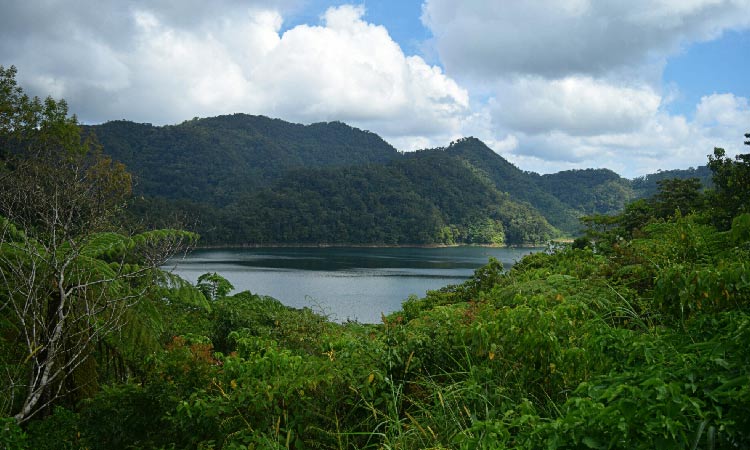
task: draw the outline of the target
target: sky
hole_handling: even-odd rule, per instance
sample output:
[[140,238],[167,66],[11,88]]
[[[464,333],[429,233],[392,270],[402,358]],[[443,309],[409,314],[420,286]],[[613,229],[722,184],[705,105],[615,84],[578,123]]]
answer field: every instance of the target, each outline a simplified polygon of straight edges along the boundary
[[703,166],[714,147],[724,147],[729,155],[747,152],[742,135],[750,130],[750,0],[394,0],[353,2],[317,0],[1,0],[0,5],[0,66],[17,66],[19,83],[29,94],[64,98],[82,123],[92,124],[121,119],[165,125],[200,117],[237,113],[259,114],[305,124],[336,120],[377,133],[402,151],[444,146],[461,137],[474,136],[523,170],[546,173],[570,169],[606,167],[630,178],[662,170]]

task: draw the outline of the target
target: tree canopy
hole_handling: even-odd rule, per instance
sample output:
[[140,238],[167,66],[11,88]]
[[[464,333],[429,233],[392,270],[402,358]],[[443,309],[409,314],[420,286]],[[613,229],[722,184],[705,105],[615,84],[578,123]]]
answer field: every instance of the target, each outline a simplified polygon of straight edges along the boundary
[[[0,372],[7,381],[0,392],[0,447],[12,449],[193,449],[197,448],[344,449],[420,448],[449,449],[619,449],[750,448],[750,214],[747,210],[747,154],[731,159],[718,149],[709,157],[714,189],[704,190],[696,180],[658,180],[656,194],[627,204],[619,214],[589,216],[589,232],[571,245],[562,244],[528,256],[508,270],[493,259],[464,283],[411,297],[378,324],[336,323],[311,310],[286,307],[279,300],[246,291],[231,295],[231,284],[217,272],[200,276],[198,287],[158,269],[167,254],[197,236],[169,229],[129,233],[118,214],[128,197],[128,173],[82,136],[62,101],[29,99],[15,85],[15,69],[0,69],[0,164]],[[449,147],[400,157],[369,171],[366,167],[318,168],[318,176],[306,180],[306,170],[289,176],[290,182],[241,199],[249,205],[274,205],[286,220],[314,220],[338,210],[364,215],[354,226],[402,231],[397,222],[379,224],[378,211],[405,209],[404,220],[427,221],[443,239],[511,239],[512,233],[544,234],[550,225],[526,203],[513,202],[500,187],[499,173],[514,174],[512,167],[483,165],[493,156],[475,140],[462,140]],[[619,182],[611,173],[596,171],[584,174],[590,185]],[[315,228],[281,222],[275,232],[299,235]],[[324,223],[331,231],[352,229],[339,226],[333,218]],[[324,210],[321,214],[292,213],[302,207]],[[551,182],[571,185],[569,173]],[[413,225],[414,237],[426,230]]]
[[[585,240],[528,255],[508,270],[492,259],[466,282],[410,298],[378,324],[334,323],[308,309],[295,310],[272,298],[248,292],[216,296],[209,310],[175,302],[158,302],[160,312],[171,319],[161,347],[139,362],[142,376],[110,384],[90,399],[23,426],[0,427],[0,438],[19,448],[125,449],[130,448],[278,448],[370,449],[395,448],[486,449],[622,449],[747,448],[750,444],[750,346],[750,213],[736,215],[725,232],[712,225],[710,191],[700,191],[693,180],[660,183],[656,195],[628,204],[622,213],[599,217],[595,246]],[[223,283],[221,275],[210,273],[201,278],[206,288]]]
[[638,194],[629,181],[608,170],[582,170],[542,176],[522,171],[474,138],[459,139],[447,147],[400,154],[374,134],[334,122],[303,126],[263,117],[240,114],[188,121],[179,125],[163,127],[120,121],[85,128],[96,133],[110,155],[126,163],[135,176],[136,199],[130,210],[135,222],[162,223],[181,217],[185,226],[200,232],[206,244],[339,243],[344,244],[538,243],[560,233],[572,235],[580,228],[578,217],[587,214],[615,212]]
[[3,407],[10,411],[18,422],[23,422],[56,403],[59,397],[87,389],[95,380],[82,375],[97,344],[112,332],[122,329],[130,310],[156,285],[160,264],[183,244],[194,240],[194,235],[176,231],[147,232],[131,236],[117,228],[117,218],[130,194],[131,178],[124,166],[105,156],[93,140],[82,137],[76,118],[69,115],[64,100],[29,98],[15,82],[16,68],[0,68],[0,144],[3,151],[0,166],[0,308],[3,313],[0,325],[10,345],[2,357],[4,366],[15,360],[23,362],[4,374],[8,388]]

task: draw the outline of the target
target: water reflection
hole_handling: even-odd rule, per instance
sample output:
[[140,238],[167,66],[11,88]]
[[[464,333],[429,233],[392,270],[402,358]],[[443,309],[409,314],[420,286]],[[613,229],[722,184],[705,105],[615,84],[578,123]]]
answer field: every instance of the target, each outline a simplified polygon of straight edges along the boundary
[[530,248],[503,248],[456,247],[452,248],[300,248],[196,250],[183,259],[172,261],[176,273],[193,282],[203,273],[216,272],[228,279],[235,287],[237,292],[245,290],[274,297],[292,307],[321,307],[336,320],[356,320],[369,323],[380,322],[381,313],[387,314],[401,308],[401,303],[412,294],[424,296],[427,291],[462,282],[471,276],[474,270],[487,263],[490,257],[494,257],[508,267],[523,256],[540,249]]

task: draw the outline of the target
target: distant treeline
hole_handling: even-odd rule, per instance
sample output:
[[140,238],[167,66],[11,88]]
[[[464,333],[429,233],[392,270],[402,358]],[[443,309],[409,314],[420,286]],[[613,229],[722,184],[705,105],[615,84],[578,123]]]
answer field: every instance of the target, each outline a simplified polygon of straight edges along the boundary
[[572,170],[549,175],[522,171],[474,138],[461,139],[446,147],[401,154],[374,133],[357,129],[339,122],[321,123],[306,126],[260,116],[236,115],[190,120],[179,125],[159,127],[120,121],[85,128],[95,133],[107,153],[125,164],[135,177],[136,198],[130,206],[132,221],[149,226],[182,226],[201,233],[203,245],[354,243],[358,244],[520,244],[541,243],[555,237],[573,235],[580,230],[580,216],[613,213],[635,198],[653,194],[660,178],[695,176],[707,180],[707,169],[662,172],[630,181],[607,169]]

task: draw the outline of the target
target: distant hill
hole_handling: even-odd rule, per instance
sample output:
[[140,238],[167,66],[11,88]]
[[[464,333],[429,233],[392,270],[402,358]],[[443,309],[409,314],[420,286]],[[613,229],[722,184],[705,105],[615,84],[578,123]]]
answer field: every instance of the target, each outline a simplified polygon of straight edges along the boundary
[[588,214],[608,214],[618,212],[637,195],[630,181],[607,169],[585,169],[583,170],[569,170],[540,176],[538,182],[541,187],[551,193],[563,203],[572,208],[578,213]]
[[500,193],[466,168],[441,155],[434,153],[418,159],[406,158],[381,165],[353,166],[346,168],[305,169],[291,172],[269,188],[247,193],[227,211],[216,227],[229,227],[221,235],[242,237],[235,242],[272,243],[292,242],[297,243],[413,244],[492,243],[541,243],[558,234],[536,210],[511,200],[507,194]]
[[479,140],[475,138],[465,138],[451,145],[447,150],[450,154],[467,162],[477,169],[483,172],[499,191],[506,192],[513,198],[527,203],[544,215],[552,225],[565,232],[571,232],[578,227],[577,214],[570,208],[565,206],[553,195],[538,185],[535,175],[522,171],[496,153]]
[[85,128],[95,133],[107,153],[125,164],[136,178],[136,200],[129,209],[134,220],[148,225],[169,226],[177,222],[202,234],[204,244],[224,245],[265,244],[405,244],[502,243],[509,244],[542,243],[556,236],[576,234],[580,225],[578,219],[581,215],[616,212],[629,201],[655,188],[659,174],[630,181],[607,169],[575,170],[546,175],[522,171],[475,138],[463,138],[443,148],[401,153],[377,135],[337,122],[300,125],[261,116],[238,114],[186,121],[178,125],[158,127],[118,120]]
[[658,181],[675,178],[685,179],[688,178],[696,178],[700,180],[704,187],[712,187],[712,171],[706,166],[700,166],[696,168],[667,170],[632,179],[631,186],[638,197],[649,197],[655,194],[658,188]]
[[246,190],[266,185],[282,176],[287,170],[302,167],[310,168],[344,166],[386,162],[399,156],[398,152],[376,134],[351,127],[340,122],[320,123],[306,126],[260,116],[235,114],[203,119],[194,119],[178,125],[158,127],[125,121],[115,121],[85,128],[95,132],[108,154],[125,164],[137,179],[139,193],[159,197],[206,202],[224,205],[232,201],[235,195]]

